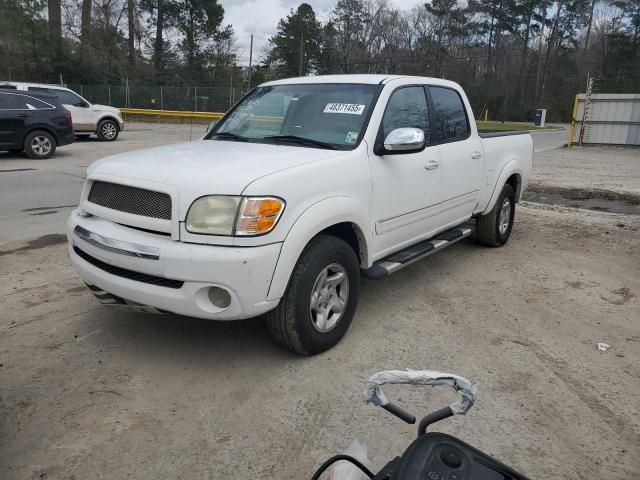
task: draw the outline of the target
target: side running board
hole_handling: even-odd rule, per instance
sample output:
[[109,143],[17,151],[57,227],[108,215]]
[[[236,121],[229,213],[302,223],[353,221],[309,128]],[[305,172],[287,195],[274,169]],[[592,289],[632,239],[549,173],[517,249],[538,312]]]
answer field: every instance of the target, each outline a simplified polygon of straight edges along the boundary
[[392,274],[399,270],[455,243],[467,237],[472,233],[472,229],[466,226],[459,226],[441,233],[430,239],[413,245],[401,251],[395,253],[377,262],[370,268],[362,271],[363,276],[372,279],[379,279]]

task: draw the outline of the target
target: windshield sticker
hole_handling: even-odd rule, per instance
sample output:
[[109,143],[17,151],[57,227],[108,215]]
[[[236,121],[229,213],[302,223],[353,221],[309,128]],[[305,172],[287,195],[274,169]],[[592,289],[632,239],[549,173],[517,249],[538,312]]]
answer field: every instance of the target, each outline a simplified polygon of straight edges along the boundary
[[362,115],[366,105],[357,104],[335,103],[330,103],[326,105],[323,113],[342,113],[349,114]]
[[344,143],[351,144],[355,144],[357,140],[359,132],[353,131],[349,131],[346,136]]

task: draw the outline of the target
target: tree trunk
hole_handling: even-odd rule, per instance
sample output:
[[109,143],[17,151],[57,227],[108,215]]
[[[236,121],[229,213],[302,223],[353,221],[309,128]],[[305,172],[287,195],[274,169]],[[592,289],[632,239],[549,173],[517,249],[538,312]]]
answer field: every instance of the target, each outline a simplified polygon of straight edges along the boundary
[[546,12],[547,6],[546,2],[542,2],[541,7],[541,12],[542,16],[538,52],[538,61],[536,75],[536,80],[534,96],[533,98],[534,102],[534,106],[537,101],[540,94],[541,77],[543,62],[544,31],[544,28],[546,20]]
[[60,58],[62,37],[61,22],[61,4],[60,0],[48,0],[48,19],[49,37],[53,53],[52,58],[56,61]]
[[527,65],[528,47],[533,9],[528,14],[523,44],[523,48],[521,56],[520,73],[518,77],[518,89],[520,93],[519,104],[524,105],[525,92],[526,92]]
[[594,10],[595,6],[597,0],[592,0],[590,10],[587,27],[587,32],[586,32],[584,48],[585,53],[588,48],[589,44],[590,36],[592,27]]
[[157,12],[156,35],[154,49],[154,66],[156,77],[161,85],[163,82],[163,72],[164,54],[163,49],[164,45],[163,38],[164,9],[163,0],[158,0],[157,8]]
[[128,46],[129,64],[131,67],[135,66],[136,61],[135,42],[135,0],[127,0],[128,20]]
[[81,42],[80,44],[81,62],[85,62],[85,55],[90,42],[91,30],[92,8],[92,0],[82,0],[81,17]]

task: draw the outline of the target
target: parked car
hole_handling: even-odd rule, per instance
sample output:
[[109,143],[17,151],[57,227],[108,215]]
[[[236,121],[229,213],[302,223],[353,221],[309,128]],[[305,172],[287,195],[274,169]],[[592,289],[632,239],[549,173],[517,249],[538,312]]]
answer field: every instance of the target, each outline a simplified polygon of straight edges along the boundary
[[14,88],[19,91],[45,94],[55,96],[64,107],[71,112],[74,122],[73,127],[77,137],[89,137],[94,132],[101,141],[116,141],[120,131],[124,130],[125,126],[120,110],[114,107],[96,104],[92,104],[72,90],[56,85],[14,82],[0,82],[0,89],[9,89]]
[[512,230],[516,205],[527,185],[533,155],[532,140],[528,132],[479,134],[467,97],[458,83],[433,78],[381,75],[342,75],[288,79],[261,84],[228,112],[201,141],[126,153],[100,160],[89,167],[80,202],[68,221],[69,254],[73,266],[102,302],[217,320],[233,320],[266,314],[270,334],[282,345],[298,354],[314,354],[334,346],[345,334],[353,318],[359,298],[361,275],[379,280],[472,234],[469,220],[475,219],[476,237],[483,244],[497,248],[506,243]]
[[36,159],[48,159],[55,153],[57,147],[70,144],[75,140],[71,114],[54,97],[0,89],[0,150],[7,150],[13,153],[19,153],[23,151],[30,157]]

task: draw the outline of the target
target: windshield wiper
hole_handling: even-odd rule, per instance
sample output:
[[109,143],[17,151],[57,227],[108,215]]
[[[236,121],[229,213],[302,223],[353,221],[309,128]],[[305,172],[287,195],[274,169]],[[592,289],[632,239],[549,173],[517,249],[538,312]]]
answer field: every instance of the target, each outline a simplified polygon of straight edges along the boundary
[[262,139],[269,140],[280,140],[292,143],[296,143],[302,145],[314,146],[317,147],[334,150],[338,150],[336,146],[332,144],[316,140],[298,136],[294,135],[276,135],[272,136],[267,136]]
[[215,136],[222,139],[242,142],[249,142],[249,138],[229,132],[216,132],[218,133],[213,133],[210,137],[212,140]]

